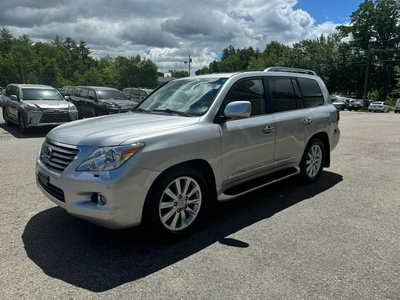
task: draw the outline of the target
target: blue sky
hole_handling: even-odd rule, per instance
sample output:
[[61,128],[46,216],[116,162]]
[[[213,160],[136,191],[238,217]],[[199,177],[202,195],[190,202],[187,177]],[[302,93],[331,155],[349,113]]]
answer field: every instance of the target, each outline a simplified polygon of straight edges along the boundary
[[295,9],[301,9],[309,13],[311,17],[315,19],[317,24],[321,24],[325,22],[331,21],[334,23],[345,23],[350,21],[350,17],[351,13],[357,10],[360,4],[364,2],[359,0],[333,0],[329,1],[323,0],[299,0],[294,8]]

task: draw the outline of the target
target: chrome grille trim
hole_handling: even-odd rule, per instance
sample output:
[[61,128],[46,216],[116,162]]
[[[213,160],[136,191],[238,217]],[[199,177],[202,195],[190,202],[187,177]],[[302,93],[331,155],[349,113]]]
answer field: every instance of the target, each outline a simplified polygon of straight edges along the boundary
[[43,163],[44,164],[51,169],[62,172],[76,157],[80,150],[75,146],[63,144],[51,141],[47,137],[42,146],[41,151],[40,158]]

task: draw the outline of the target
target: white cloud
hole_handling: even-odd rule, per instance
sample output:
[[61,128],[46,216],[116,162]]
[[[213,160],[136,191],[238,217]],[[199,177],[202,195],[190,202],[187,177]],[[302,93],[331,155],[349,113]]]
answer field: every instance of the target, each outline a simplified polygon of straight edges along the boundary
[[184,62],[190,54],[193,60],[191,65],[192,73],[216,59],[223,49],[231,45],[236,48],[252,47],[264,50],[266,44],[274,40],[288,45],[306,38],[311,39],[334,32],[337,25],[329,22],[316,26],[315,21],[308,13],[300,9],[293,9],[297,1],[293,0],[232,0],[228,1],[212,0],[197,1],[191,0],[177,0],[173,1],[153,0],[134,1],[130,0],[88,0],[84,1],[74,0],[64,2],[41,0],[2,0],[0,6],[0,27],[8,27],[15,37],[26,34],[34,41],[44,41],[53,39],[57,35],[62,38],[70,37],[77,41],[83,40],[93,52],[92,56],[99,57],[107,55],[114,56],[137,56],[147,57],[155,62],[161,71],[188,69]]

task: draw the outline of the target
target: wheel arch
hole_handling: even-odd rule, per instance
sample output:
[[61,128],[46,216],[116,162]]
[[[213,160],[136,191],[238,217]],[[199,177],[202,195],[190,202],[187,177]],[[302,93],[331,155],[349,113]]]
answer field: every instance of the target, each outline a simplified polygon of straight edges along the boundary
[[217,193],[216,190],[216,182],[214,173],[209,163],[202,159],[195,159],[197,160],[192,160],[179,163],[168,168],[159,174],[152,184],[147,194],[143,208],[142,215],[142,224],[146,219],[146,214],[148,211],[149,205],[151,200],[150,199],[154,187],[158,186],[167,174],[173,170],[185,167],[189,167],[194,169],[200,172],[203,176],[206,182],[208,187],[209,199],[209,204],[212,205],[216,202]]
[[320,132],[310,137],[310,138],[305,148],[306,149],[307,149],[313,139],[317,138],[321,140],[324,145],[325,149],[325,158],[323,167],[329,168],[330,166],[330,146],[328,134],[325,132]]

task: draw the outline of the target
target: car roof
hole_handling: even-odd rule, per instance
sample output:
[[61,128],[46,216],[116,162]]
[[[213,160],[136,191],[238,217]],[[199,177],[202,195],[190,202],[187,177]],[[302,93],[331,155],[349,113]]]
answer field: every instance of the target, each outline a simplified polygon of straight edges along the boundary
[[76,86],[76,88],[91,88],[95,90],[115,90],[119,91],[118,89],[110,87],[94,86]]
[[47,85],[31,84],[9,84],[12,85],[19,86],[19,87],[23,89],[23,88],[40,89],[46,88],[47,89],[55,89],[51,86]]

